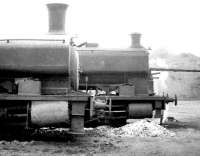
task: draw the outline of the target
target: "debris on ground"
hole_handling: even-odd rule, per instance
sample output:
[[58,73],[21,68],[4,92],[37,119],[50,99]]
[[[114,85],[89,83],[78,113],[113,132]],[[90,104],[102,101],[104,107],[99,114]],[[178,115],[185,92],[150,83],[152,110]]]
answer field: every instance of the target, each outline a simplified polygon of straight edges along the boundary
[[86,129],[85,128],[86,134],[90,135],[105,136],[110,137],[108,136],[126,137],[133,137],[137,136],[142,137],[171,137],[175,136],[175,133],[168,130],[155,122],[152,121],[147,119],[143,119],[126,125],[118,128],[113,128],[109,126],[100,126],[96,128],[92,128]]

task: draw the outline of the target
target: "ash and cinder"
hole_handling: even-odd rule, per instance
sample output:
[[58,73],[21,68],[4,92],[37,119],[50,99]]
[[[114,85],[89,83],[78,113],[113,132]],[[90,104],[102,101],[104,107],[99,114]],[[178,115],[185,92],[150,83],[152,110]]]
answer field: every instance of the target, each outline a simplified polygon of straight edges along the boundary
[[92,135],[103,136],[107,136],[107,137],[111,136],[120,137],[137,137],[135,136],[142,137],[170,137],[175,136],[175,133],[169,130],[158,124],[158,123],[151,119],[142,119],[144,120],[139,120],[135,122],[127,124],[127,125],[117,128],[113,128],[109,126],[100,126],[96,128],[87,128],[85,129],[87,134]]

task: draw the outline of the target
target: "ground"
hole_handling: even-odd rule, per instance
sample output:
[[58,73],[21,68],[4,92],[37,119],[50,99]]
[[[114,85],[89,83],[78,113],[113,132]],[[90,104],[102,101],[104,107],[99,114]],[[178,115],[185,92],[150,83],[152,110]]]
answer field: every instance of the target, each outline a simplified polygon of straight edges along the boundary
[[174,117],[177,121],[170,122],[168,125],[166,125],[169,130],[175,132],[176,135],[173,137],[128,137],[125,138],[121,137],[107,137],[81,136],[63,140],[65,141],[16,141],[18,140],[10,141],[0,140],[0,155],[4,156],[6,155],[11,156],[18,156],[25,155],[23,156],[54,155],[58,156],[61,155],[100,155],[137,156],[141,156],[145,155],[150,156],[175,156],[179,155],[184,156],[196,156],[200,155],[200,101],[179,101],[179,105],[175,107],[171,105],[169,108],[169,116]]

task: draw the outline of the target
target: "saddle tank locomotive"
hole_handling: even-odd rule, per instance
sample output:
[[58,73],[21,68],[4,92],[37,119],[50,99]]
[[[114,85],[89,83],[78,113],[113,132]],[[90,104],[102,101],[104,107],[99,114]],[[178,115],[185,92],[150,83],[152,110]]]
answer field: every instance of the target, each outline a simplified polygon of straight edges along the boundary
[[48,38],[42,39],[4,39],[0,41],[0,114],[0,122],[1,128],[11,128],[21,127],[27,129],[32,129],[44,127],[69,127],[69,133],[77,134],[84,133],[84,126],[92,126],[102,124],[120,125],[125,124],[127,119],[140,118],[148,118],[157,117],[162,119],[166,104],[176,99],[165,96],[155,96],[153,88],[153,77],[150,70],[148,60],[149,60],[148,51],[140,45],[140,34],[136,33],[132,34],[132,44],[130,48],[124,49],[101,49],[97,47],[85,47],[75,46],[70,40],[66,39],[65,28],[65,13],[68,5],[57,3],[47,4],[49,15],[49,31]]

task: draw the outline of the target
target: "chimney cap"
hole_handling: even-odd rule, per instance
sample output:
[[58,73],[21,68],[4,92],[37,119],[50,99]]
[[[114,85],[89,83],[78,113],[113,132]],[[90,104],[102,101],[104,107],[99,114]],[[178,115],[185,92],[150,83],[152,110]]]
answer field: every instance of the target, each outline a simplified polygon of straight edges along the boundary
[[136,36],[141,36],[142,34],[138,32],[135,32],[130,34],[131,36],[138,35]]
[[48,8],[52,9],[53,8],[65,9],[69,6],[67,4],[63,3],[49,3],[47,4],[46,4]]

